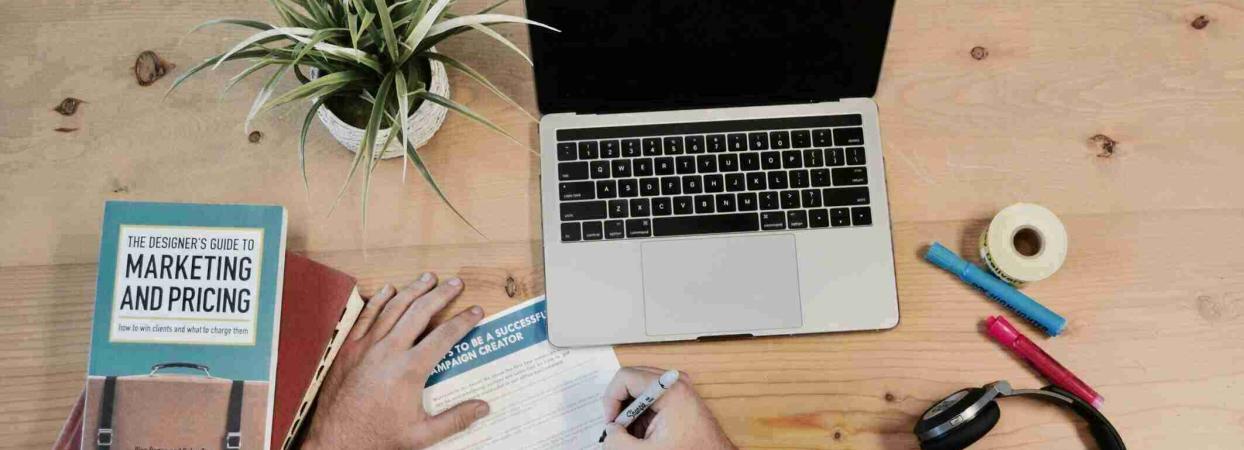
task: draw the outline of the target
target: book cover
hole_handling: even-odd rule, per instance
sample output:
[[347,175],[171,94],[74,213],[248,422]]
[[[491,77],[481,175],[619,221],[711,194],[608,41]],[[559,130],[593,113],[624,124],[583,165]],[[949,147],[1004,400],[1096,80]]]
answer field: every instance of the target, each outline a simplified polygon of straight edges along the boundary
[[278,206],[178,204],[111,201],[105,205],[83,420],[82,447],[99,449],[266,448],[270,438],[276,374],[286,223],[285,210]]

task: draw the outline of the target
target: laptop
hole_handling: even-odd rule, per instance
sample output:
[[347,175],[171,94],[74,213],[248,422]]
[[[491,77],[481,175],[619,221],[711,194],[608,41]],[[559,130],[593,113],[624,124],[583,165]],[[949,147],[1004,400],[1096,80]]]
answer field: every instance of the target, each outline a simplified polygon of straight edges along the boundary
[[893,5],[893,1],[736,0],[526,0],[528,18],[559,28],[560,34],[533,28],[531,38],[540,120],[542,222],[549,340],[560,347],[699,339],[722,336],[759,336],[888,329],[899,323],[891,231],[878,112],[871,98],[877,86]]

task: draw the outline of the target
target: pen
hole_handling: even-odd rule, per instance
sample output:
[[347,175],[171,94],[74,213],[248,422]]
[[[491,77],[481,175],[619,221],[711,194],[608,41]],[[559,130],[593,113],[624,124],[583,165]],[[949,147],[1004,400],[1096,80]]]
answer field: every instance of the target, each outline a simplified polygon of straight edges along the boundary
[[1101,407],[1104,402],[1104,398],[1017,330],[1004,318],[1000,316],[988,317],[986,321],[988,333],[993,339],[1019,356],[1031,365],[1053,384],[1077,396],[1097,408]]
[[[679,377],[679,372],[675,370],[669,370],[663,374],[652,384],[647,388],[628,406],[620,412],[613,422],[624,428],[628,427],[635,419],[645,411],[667,391],[671,387],[676,383]],[[604,442],[608,431],[602,431],[602,434],[598,442]]]
[[925,259],[949,272],[953,273],[965,282],[981,290],[987,295],[1031,322],[1051,336],[1058,336],[1066,326],[1067,320],[988,272],[961,258],[953,252],[935,241],[925,254]]

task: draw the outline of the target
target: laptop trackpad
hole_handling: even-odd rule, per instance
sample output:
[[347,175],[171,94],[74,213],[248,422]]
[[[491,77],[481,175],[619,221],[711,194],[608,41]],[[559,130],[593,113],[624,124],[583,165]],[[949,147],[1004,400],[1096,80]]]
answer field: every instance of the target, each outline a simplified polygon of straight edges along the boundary
[[709,333],[743,333],[747,331],[802,327],[801,305],[794,235],[769,235],[759,236],[648,242],[642,246],[643,281],[645,300],[646,331],[650,335]]

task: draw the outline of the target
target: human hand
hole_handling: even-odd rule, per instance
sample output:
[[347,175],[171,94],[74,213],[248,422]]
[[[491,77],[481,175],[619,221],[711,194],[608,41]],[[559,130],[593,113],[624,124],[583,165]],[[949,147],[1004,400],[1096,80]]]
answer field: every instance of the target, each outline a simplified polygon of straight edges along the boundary
[[432,317],[463,291],[463,282],[456,278],[439,285],[435,276],[427,272],[398,293],[392,286],[385,285],[368,301],[329,372],[319,397],[317,410],[302,448],[315,449],[365,448],[370,449],[414,449],[425,448],[467,428],[472,423],[489,413],[489,405],[483,401],[471,400],[458,404],[437,415],[430,415],[423,406],[423,390],[429,375],[438,361],[482,319],[483,311],[477,305],[463,311],[424,334]]
[[688,375],[681,373],[677,382],[626,430],[612,421],[637,396],[660,377],[666,371],[650,367],[627,367],[620,369],[608,386],[603,400],[606,420],[611,422],[606,427],[605,449],[617,449],[658,450],[692,448],[710,450],[734,450],[734,446],[722,430],[703,400],[695,391]]

